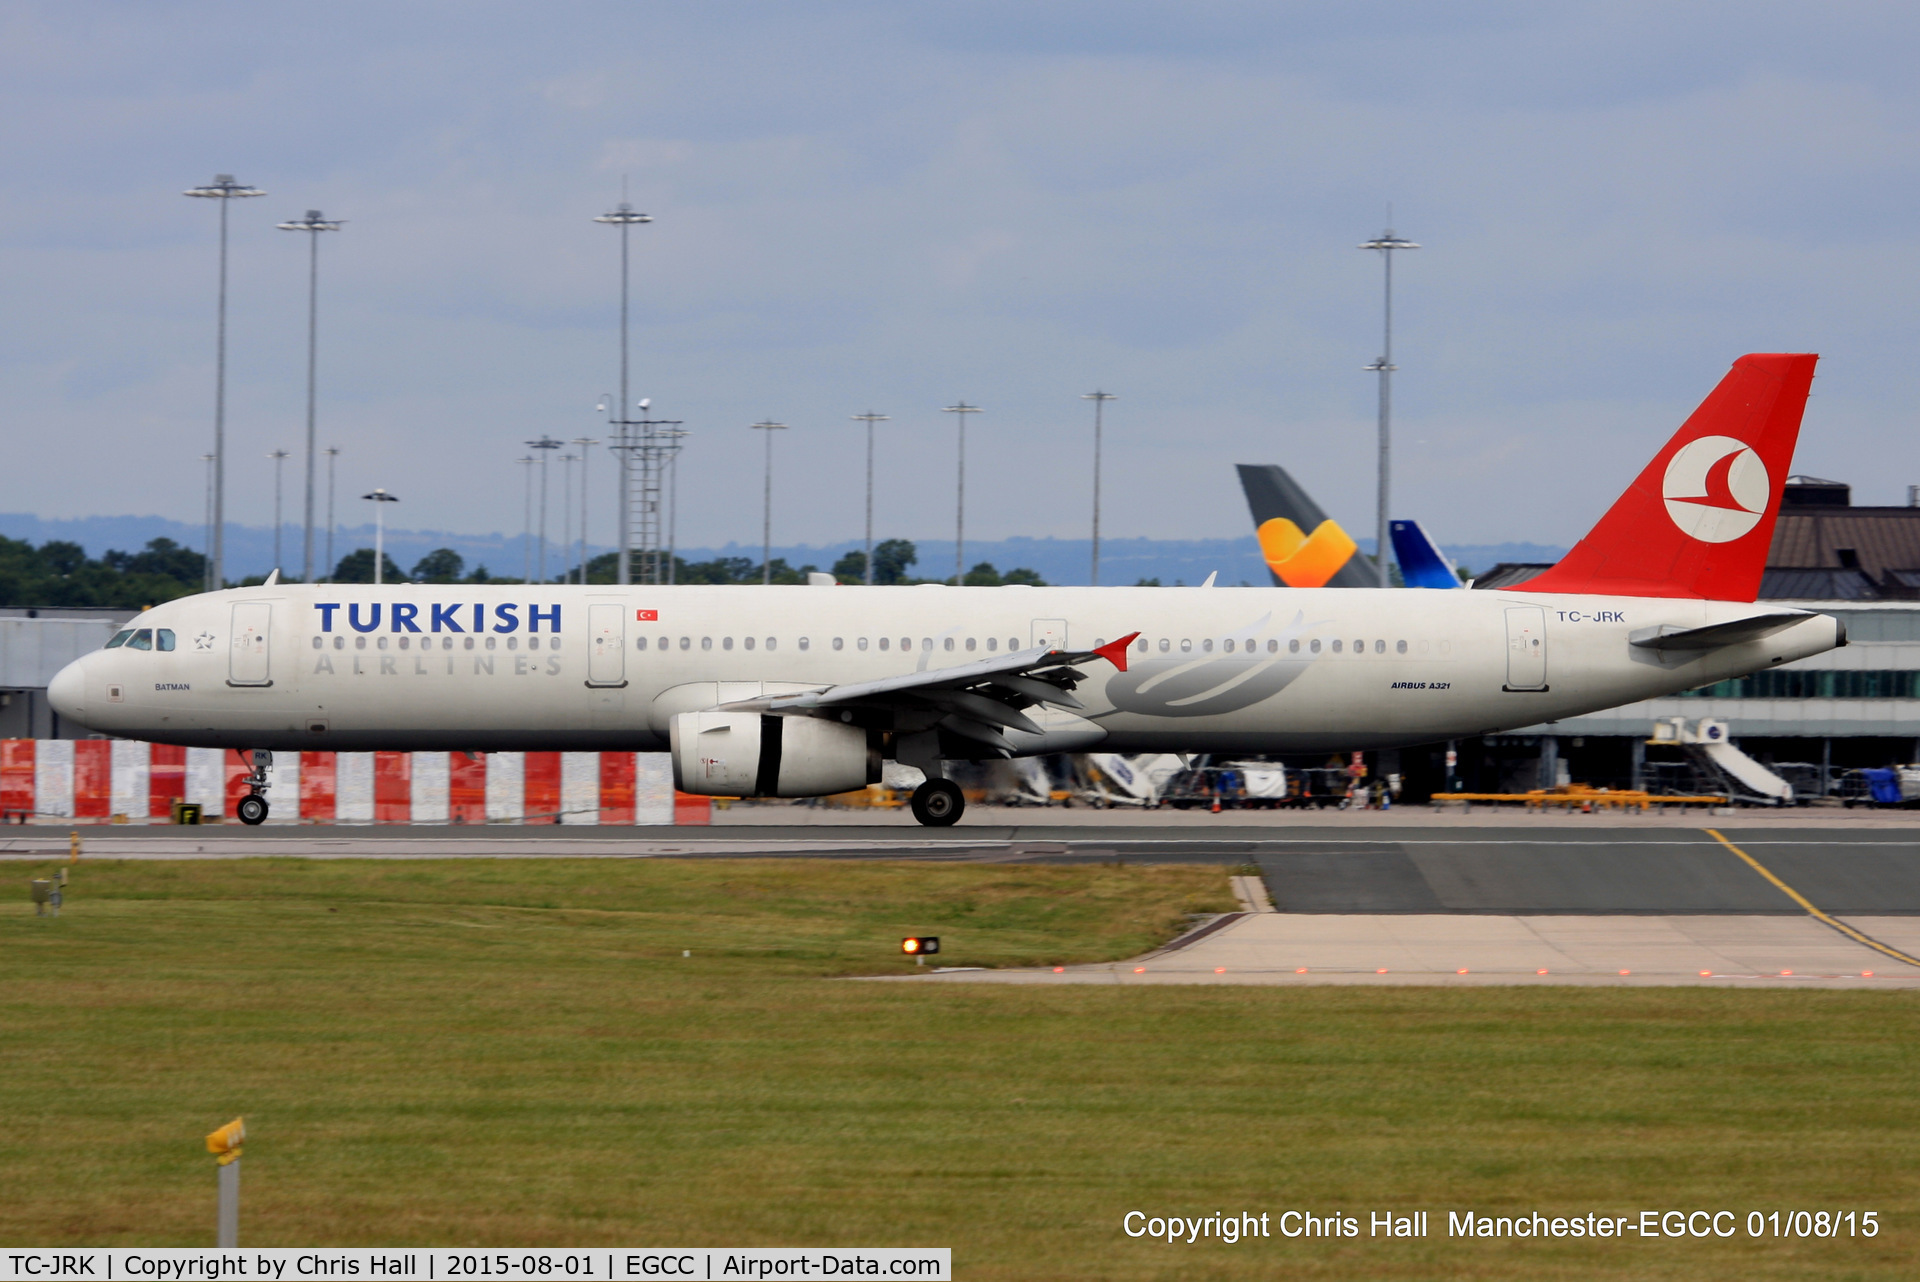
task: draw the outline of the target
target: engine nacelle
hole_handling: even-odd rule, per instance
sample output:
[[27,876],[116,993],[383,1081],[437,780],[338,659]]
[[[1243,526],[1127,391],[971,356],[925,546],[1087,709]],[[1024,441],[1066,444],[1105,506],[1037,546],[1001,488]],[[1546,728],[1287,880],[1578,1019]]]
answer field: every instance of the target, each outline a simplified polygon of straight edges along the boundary
[[686,793],[725,796],[811,797],[850,791],[881,781],[880,737],[855,726],[803,716],[784,716],[701,710],[673,715],[669,728],[675,787]]

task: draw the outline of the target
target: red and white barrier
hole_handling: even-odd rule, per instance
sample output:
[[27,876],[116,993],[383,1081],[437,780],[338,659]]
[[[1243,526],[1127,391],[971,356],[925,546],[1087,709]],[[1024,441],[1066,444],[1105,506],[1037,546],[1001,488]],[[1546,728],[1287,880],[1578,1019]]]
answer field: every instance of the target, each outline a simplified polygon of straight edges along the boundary
[[[484,824],[703,824],[709,822],[710,799],[674,791],[668,753],[564,752],[468,754],[439,752],[276,753],[269,794],[272,823]],[[108,740],[15,740],[0,740],[0,810],[10,822],[40,819],[144,822],[169,819],[174,800],[200,804],[207,819],[230,815],[246,789],[250,763],[238,752]]]

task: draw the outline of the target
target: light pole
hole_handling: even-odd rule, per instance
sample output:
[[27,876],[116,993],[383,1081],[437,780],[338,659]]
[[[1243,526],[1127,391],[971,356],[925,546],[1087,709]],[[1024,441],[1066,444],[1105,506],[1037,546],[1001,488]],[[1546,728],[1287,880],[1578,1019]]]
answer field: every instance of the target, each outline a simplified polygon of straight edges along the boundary
[[226,305],[227,283],[228,206],[232,199],[265,196],[265,191],[236,183],[232,175],[219,174],[211,184],[184,191],[185,196],[218,200],[220,212],[219,257],[216,358],[216,388],[210,555],[209,573],[214,588],[224,587],[224,396],[226,353]]
[[570,453],[560,455],[563,466],[563,505],[561,536],[559,545],[562,550],[563,582],[572,582],[572,568],[565,566],[566,554],[571,548],[573,541],[571,537],[572,481],[572,465],[576,460],[576,456]]
[[873,550],[874,437],[874,425],[879,422],[889,421],[889,416],[875,413],[870,410],[862,415],[852,416],[853,420],[865,422],[867,439],[866,460],[865,566],[863,583],[869,587],[874,584]]
[[277,225],[280,230],[310,232],[309,325],[305,467],[306,474],[304,511],[303,582],[313,582],[315,483],[317,332],[317,249],[320,232],[339,230],[345,220],[325,220],[319,210],[308,210],[304,219],[288,221]]
[[667,574],[666,583],[671,586],[677,580],[677,461],[681,448],[679,441],[688,435],[684,429],[676,425],[659,434],[667,443],[664,447],[668,470]]
[[274,542],[273,569],[280,570],[282,563],[282,526],[283,522],[282,493],[282,480],[283,464],[289,453],[283,449],[276,449],[267,455],[274,463]]
[[587,560],[588,498],[587,458],[589,449],[599,443],[595,438],[572,438],[570,443],[580,447],[581,479],[581,501],[579,545],[580,584],[585,585],[588,581]]
[[620,342],[619,416],[613,421],[618,428],[618,448],[621,454],[618,522],[619,544],[617,564],[617,582],[624,586],[631,582],[629,521],[630,501],[628,492],[630,467],[625,416],[629,402],[629,298],[630,232],[633,226],[652,222],[649,215],[635,211],[624,197],[614,211],[595,217],[595,222],[619,226],[621,235]]
[[786,429],[787,425],[769,420],[752,424],[751,429],[765,431],[765,453],[763,507],[763,585],[769,585],[771,581],[770,542],[770,521],[772,450],[773,431]]
[[377,586],[383,583],[384,557],[384,504],[398,502],[397,498],[380,487],[362,497],[375,503],[376,521],[376,542],[374,564],[374,582]]
[[966,420],[968,415],[981,412],[981,408],[960,400],[955,404],[944,408],[943,412],[956,413],[959,427],[958,440],[956,543],[956,565],[955,586],[962,586],[964,582],[963,557],[964,531],[965,445]]
[[540,582],[545,583],[547,579],[547,529],[548,461],[552,450],[560,448],[565,442],[544,433],[540,439],[524,442],[528,447],[542,451],[540,457],[539,546],[538,570]]
[[215,587],[212,577],[212,552],[213,502],[214,475],[213,464],[216,456],[210,452],[201,456],[205,469],[205,496],[203,504],[203,527],[204,535],[203,546],[207,549],[203,573],[203,588],[211,592]]
[[1382,354],[1377,361],[1365,368],[1378,373],[1378,423],[1379,463],[1377,509],[1376,558],[1380,588],[1390,587],[1389,551],[1391,374],[1396,368],[1392,363],[1392,264],[1394,251],[1421,248],[1418,244],[1396,236],[1390,227],[1379,237],[1359,245],[1362,249],[1378,251],[1382,256],[1384,267],[1384,330]]
[[1101,504],[1101,468],[1104,403],[1118,399],[1117,395],[1097,390],[1093,393],[1083,395],[1082,399],[1094,400],[1096,410],[1093,461],[1093,499],[1091,563],[1090,584],[1096,586],[1099,582],[1100,522]]
[[326,546],[325,569],[327,581],[331,581],[335,565],[333,558],[336,523],[335,518],[335,466],[337,458],[341,451],[339,447],[329,447],[324,451],[328,460],[328,485]]
[[532,476],[535,459],[530,455],[516,461],[525,468],[525,499],[523,547],[525,556],[524,583],[532,583],[533,561],[532,484]]

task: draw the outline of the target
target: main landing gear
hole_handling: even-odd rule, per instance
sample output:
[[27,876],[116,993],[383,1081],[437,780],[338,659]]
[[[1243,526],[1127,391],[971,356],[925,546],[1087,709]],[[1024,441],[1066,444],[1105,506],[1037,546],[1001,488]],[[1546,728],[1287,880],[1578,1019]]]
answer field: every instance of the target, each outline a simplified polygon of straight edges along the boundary
[[910,805],[915,818],[921,825],[943,827],[952,825],[960,819],[965,809],[965,798],[959,786],[948,779],[929,779],[917,788],[912,795]]
[[268,774],[272,764],[272,754],[270,750],[256,749],[251,752],[252,772],[247,776],[248,794],[240,799],[236,807],[236,815],[245,825],[256,826],[263,823],[268,818],[270,807],[265,794],[270,785]]

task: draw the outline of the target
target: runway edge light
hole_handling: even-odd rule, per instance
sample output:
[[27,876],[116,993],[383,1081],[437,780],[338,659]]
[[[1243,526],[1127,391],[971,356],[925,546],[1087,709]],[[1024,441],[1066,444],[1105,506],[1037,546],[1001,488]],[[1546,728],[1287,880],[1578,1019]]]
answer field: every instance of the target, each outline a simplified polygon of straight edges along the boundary
[[901,950],[903,954],[918,958],[926,955],[937,954],[940,950],[940,938],[933,936],[925,937],[904,937],[901,942]]

